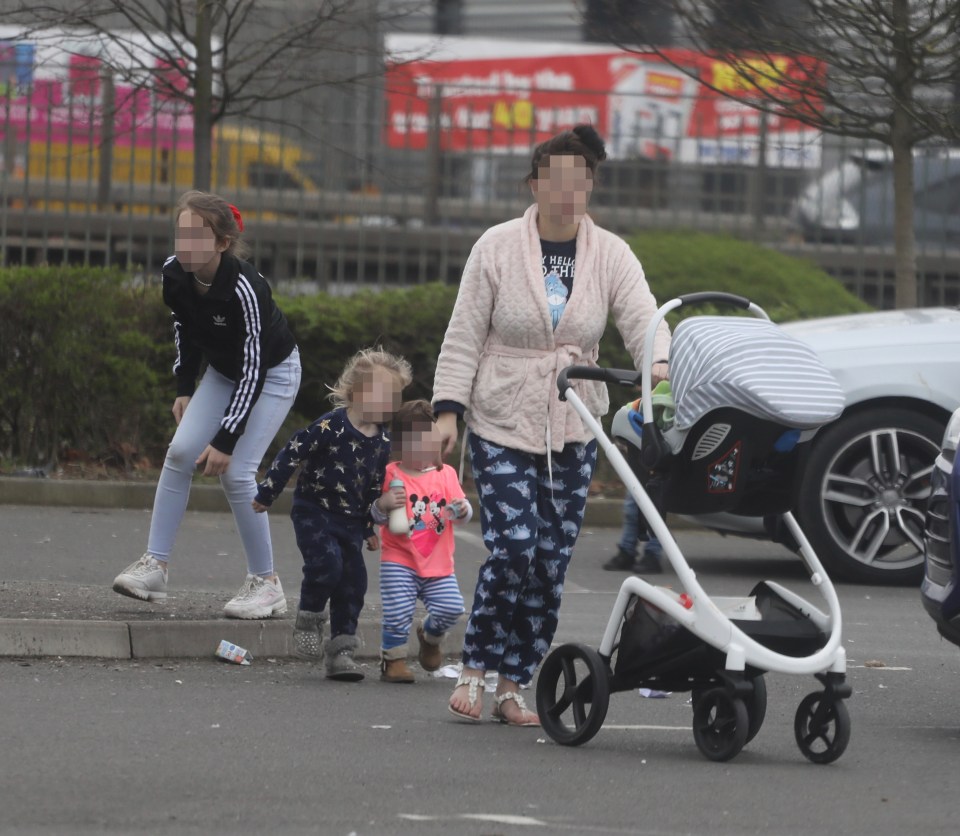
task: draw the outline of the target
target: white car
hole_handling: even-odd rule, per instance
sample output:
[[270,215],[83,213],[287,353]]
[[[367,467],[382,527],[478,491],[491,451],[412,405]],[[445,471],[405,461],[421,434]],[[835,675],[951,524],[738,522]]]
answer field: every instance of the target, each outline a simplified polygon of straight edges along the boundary
[[[817,431],[805,462],[795,515],[825,567],[835,576],[858,582],[883,582],[920,585],[924,570],[923,540],[925,505],[931,489],[931,474],[947,422],[960,404],[960,310],[953,308],[925,308],[838,316],[782,324],[784,330],[812,346],[845,391],[846,405],[841,417]],[[700,524],[721,532],[755,536],[783,535],[759,519],[716,513],[693,518]],[[791,546],[788,535],[781,541]]]

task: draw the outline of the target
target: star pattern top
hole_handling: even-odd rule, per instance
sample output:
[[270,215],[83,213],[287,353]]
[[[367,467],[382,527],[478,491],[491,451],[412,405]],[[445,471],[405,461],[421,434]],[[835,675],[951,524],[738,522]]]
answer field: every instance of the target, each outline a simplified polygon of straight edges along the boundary
[[367,437],[352,425],[343,407],[322,416],[310,425],[294,434],[274,460],[264,478],[258,485],[257,502],[270,506],[281,493],[295,470],[300,469],[293,503],[307,503],[344,516],[365,521],[365,537],[375,533],[369,507],[381,494],[384,475],[390,452],[390,437],[384,425],[374,437]]

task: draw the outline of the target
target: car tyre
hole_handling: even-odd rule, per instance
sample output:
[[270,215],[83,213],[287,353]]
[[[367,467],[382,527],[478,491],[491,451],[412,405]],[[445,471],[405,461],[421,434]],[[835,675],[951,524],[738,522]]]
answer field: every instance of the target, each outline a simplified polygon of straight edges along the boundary
[[830,575],[856,582],[918,585],[924,573],[922,544],[925,505],[930,489],[930,476],[945,425],[926,415],[903,408],[879,407],[845,416],[816,434],[804,469],[797,506],[797,521]]

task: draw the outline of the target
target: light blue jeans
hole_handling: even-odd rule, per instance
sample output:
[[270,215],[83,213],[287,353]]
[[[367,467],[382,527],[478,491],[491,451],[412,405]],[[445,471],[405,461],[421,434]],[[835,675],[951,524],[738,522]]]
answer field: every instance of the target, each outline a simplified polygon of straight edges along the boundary
[[[265,577],[273,573],[273,557],[268,515],[254,512],[251,503],[256,494],[256,476],[264,455],[280,428],[295,399],[301,380],[299,353],[296,347],[288,358],[267,371],[263,389],[249,416],[245,429],[234,450],[228,469],[219,479],[232,510],[247,559],[248,573]],[[217,432],[233,391],[235,382],[208,367],[188,405],[168,449],[156,492],[147,547],[147,552],[163,562],[169,559],[179,527],[186,509],[193,477],[196,471],[195,461]]]

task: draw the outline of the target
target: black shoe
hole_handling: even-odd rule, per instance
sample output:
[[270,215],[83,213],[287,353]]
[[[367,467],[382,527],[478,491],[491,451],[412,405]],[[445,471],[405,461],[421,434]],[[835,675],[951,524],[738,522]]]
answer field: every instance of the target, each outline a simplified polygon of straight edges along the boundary
[[632,571],[634,568],[635,560],[634,556],[629,554],[622,549],[618,548],[617,554],[612,557],[602,565],[602,569],[609,571]]
[[634,573],[643,575],[652,574],[659,574],[663,572],[663,568],[659,559],[650,555],[644,554],[636,563],[632,568]]

